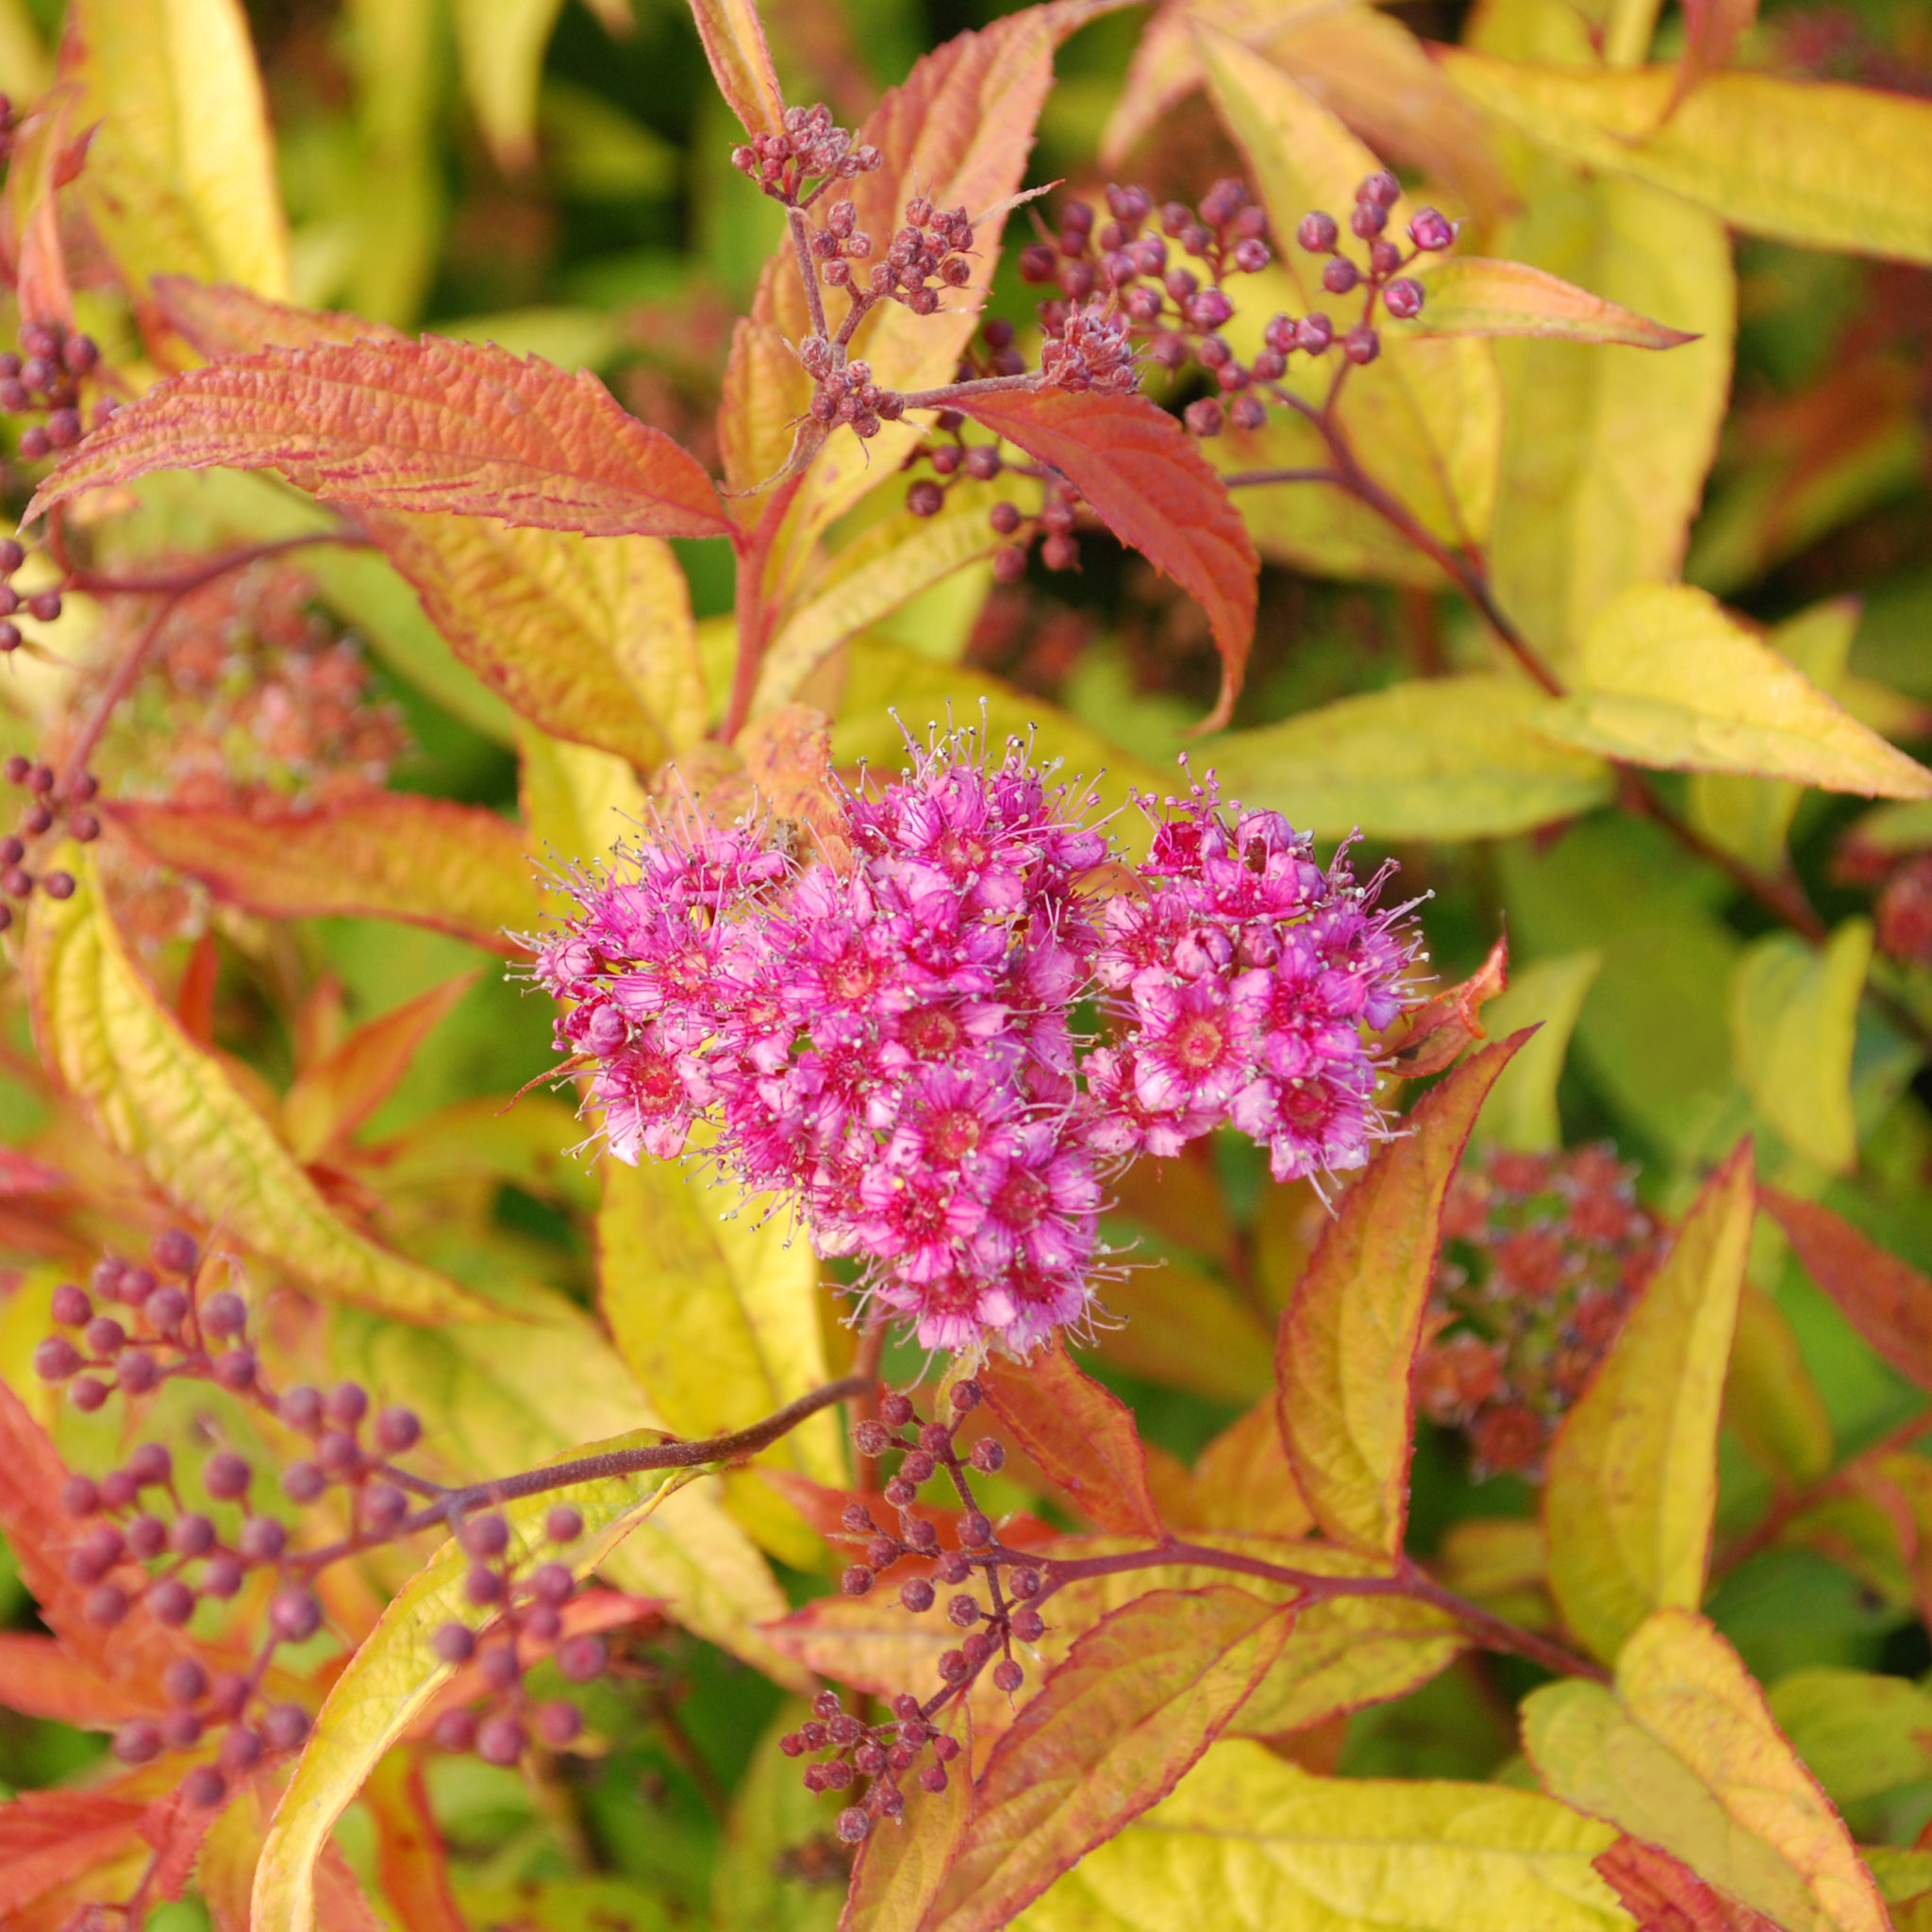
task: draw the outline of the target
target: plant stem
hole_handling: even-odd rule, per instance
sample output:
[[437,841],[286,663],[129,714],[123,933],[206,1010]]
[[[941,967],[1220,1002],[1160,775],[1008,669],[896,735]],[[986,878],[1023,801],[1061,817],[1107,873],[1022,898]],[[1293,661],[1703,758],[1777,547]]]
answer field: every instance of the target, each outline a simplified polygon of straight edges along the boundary
[[803,483],[803,467],[784,478],[765,507],[749,540],[737,550],[735,605],[739,643],[732,690],[717,736],[728,744],[749,718],[769,636],[772,611],[766,597],[764,581],[778,532]]

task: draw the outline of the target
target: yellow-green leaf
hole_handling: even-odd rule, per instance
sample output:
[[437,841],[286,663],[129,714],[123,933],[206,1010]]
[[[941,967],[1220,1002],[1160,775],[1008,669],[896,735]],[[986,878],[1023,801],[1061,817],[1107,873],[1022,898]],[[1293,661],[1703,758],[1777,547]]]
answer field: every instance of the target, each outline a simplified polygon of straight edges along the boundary
[[[336,1681],[275,1813],[255,1878],[252,1923],[258,1932],[308,1932],[314,1919],[314,1867],[332,1827],[384,1752],[396,1740],[452,1670],[430,1647],[436,1630],[451,1620],[483,1628],[493,1617],[471,1604],[463,1589],[470,1559],[456,1542],[447,1543],[398,1594]],[[572,1567],[582,1575],[667,1494],[702,1471],[658,1471],[571,1486],[508,1505],[512,1560],[528,1559],[545,1546],[541,1520],[556,1501],[569,1500],[585,1518],[585,1539],[572,1554]],[[663,1440],[662,1431],[648,1430],[585,1445],[575,1455],[595,1455],[646,1446]]]
[[498,165],[507,171],[526,167],[534,158],[537,97],[546,46],[562,0],[456,0],[454,18],[458,61],[466,94]]
[[546,866],[599,863],[608,858],[613,846],[635,829],[645,809],[644,791],[629,763],[614,754],[563,741],[526,724],[517,735],[522,758],[520,780],[531,856]]
[[1538,1794],[1494,1785],[1315,1777],[1251,1742],[1219,1743],[1165,1803],[1089,1857],[1016,1923],[1016,1932],[1627,1932],[1630,1922],[1591,1861],[1614,1841],[1615,1832]]
[[1822,1667],[1798,1671],[1780,1679],[1767,1693],[1772,1717],[1833,1802],[1842,1807],[1932,1775],[1932,1693],[1907,1678],[1845,1669]]
[[1601,952],[1584,951],[1545,959],[1511,972],[1508,987],[1482,1008],[1481,1021],[1491,1037],[1504,1037],[1528,1025],[1539,1028],[1496,1081],[1476,1125],[1476,1137],[1508,1148],[1542,1152],[1561,1146],[1561,1127],[1556,1091],[1575,1023],[1604,961]]
[[1548,337],[1582,342],[1624,345],[1657,350],[1674,348],[1697,340],[1695,333],[1669,327],[1526,262],[1453,256],[1444,258],[1419,277],[1425,291],[1424,308],[1412,322],[1390,324],[1392,332],[1411,336],[1474,335]]
[[80,883],[69,901],[37,898],[29,929],[26,967],[40,1047],[105,1142],[143,1170],[162,1194],[203,1224],[215,1226],[320,1293],[418,1323],[475,1318],[486,1309],[448,1277],[376,1245],[335,1216],[312,1182],[220,1063],[193,1041],[142,978],[106,906],[91,855],[70,846],[61,859]]
[[1273,807],[1320,837],[1341,837],[1359,829],[1372,838],[1452,840],[1502,836],[1590,810],[1610,796],[1611,775],[1600,758],[1553,743],[1545,729],[1554,703],[1521,678],[1501,674],[1474,673],[1438,679],[1416,680],[1341,700],[1275,724],[1214,740],[1210,757],[1228,791],[1254,805]]
[[1695,1608],[1702,1599],[1717,1491],[1717,1441],[1724,1386],[1751,1237],[1755,1191],[1748,1142],[1710,1179],[1681,1224],[1669,1255],[1551,1447],[1543,1501],[1550,1588],[1570,1630],[1607,1661],[1654,1608]]
[[1649,766],[1783,777],[1834,791],[1900,798],[1932,797],[1932,774],[1859,724],[1788,662],[1732,619],[1712,597],[1687,585],[1635,584],[1612,600],[1591,626],[1576,666],[1576,691],[1540,718],[1539,726],[1554,741]]
[[76,189],[110,254],[138,294],[156,273],[184,273],[209,281],[235,281],[275,299],[288,296],[288,244],[263,92],[241,0],[80,0],[68,11],[61,75],[78,84],[75,126],[98,123]]
[[[833,1932],[841,1917],[839,1888],[823,1882],[808,1861],[823,1842],[827,1822],[824,1798],[805,1788],[796,1760],[784,1756],[779,1740],[810,1717],[808,1707],[800,1699],[790,1699],[774,1714],[732,1794],[723,1842],[712,1865],[710,1932]],[[921,1793],[915,1779],[906,1780],[908,1822]],[[872,1843],[899,1841],[903,1834],[888,1831],[875,1834]],[[601,1932],[601,1928],[584,1926],[580,1932]]]
[[1724,1398],[1724,1420],[1739,1436],[1751,1455],[1774,1476],[1797,1489],[1816,1481],[1827,1473],[1835,1458],[1834,1430],[1823,1395],[1806,1361],[1799,1336],[1775,1300],[1749,1279],[1740,1299],[1737,1328]]
[[1208,1273],[1170,1257],[1156,1264],[1133,1269],[1101,1288],[1101,1303],[1118,1324],[1100,1328],[1095,1348],[1103,1360],[1166,1387],[1185,1390],[1216,1402],[1241,1405],[1260,1400],[1271,1388],[1271,1335],[1250,1307]]
[[1861,917],[1844,922],[1822,951],[1789,934],[1770,934],[1748,946],[1732,974],[1730,991],[1731,1040],[1736,1066],[1759,1115],[1793,1151],[1830,1173],[1845,1172],[1856,1162],[1858,1143],[1850,1085],[1857,1010],[1873,952],[1873,924]]
[[1837,1815],[1775,1724],[1762,1693],[1726,1641],[1704,1619],[1687,1608],[1663,1608],[1633,1633],[1618,1660],[1616,1690],[1573,1679],[1534,1691],[1524,1706],[1524,1748],[1551,1794],[1679,1857],[1707,1882],[1794,1932],[1884,1932],[1887,1922],[1877,1889]]
[[1672,66],[1591,71],[1518,64],[1463,49],[1443,49],[1448,74],[1471,98],[1541,146],[1594,170],[1628,175],[1704,206],[1738,228],[1804,244],[1932,263],[1932,105],[1889,91],[1732,71],[1707,75],[1672,109],[1677,74]]
[[1523,1038],[1485,1046],[1426,1095],[1407,1120],[1405,1133],[1383,1146],[1361,1177],[1348,1189],[1299,1281],[1281,1323],[1275,1358],[1282,1434],[1299,1486],[1318,1524],[1337,1541],[1391,1556],[1403,1546],[1413,1428],[1410,1371],[1435,1264],[1443,1199],[1483,1101]]

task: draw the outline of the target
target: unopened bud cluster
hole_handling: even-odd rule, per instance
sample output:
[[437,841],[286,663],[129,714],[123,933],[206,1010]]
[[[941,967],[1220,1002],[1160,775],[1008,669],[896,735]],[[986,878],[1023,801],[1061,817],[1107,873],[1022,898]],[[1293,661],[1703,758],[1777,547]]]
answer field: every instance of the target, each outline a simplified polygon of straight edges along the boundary
[[884,157],[874,145],[855,142],[849,131],[836,125],[830,109],[822,104],[808,108],[791,107],[784,111],[782,132],[757,136],[732,151],[732,164],[758,183],[765,193],[789,206],[808,206],[834,181],[847,181],[880,168]]
[[1535,1477],[1561,1418],[1577,1400],[1660,1259],[1664,1244],[1657,1221],[1634,1200],[1634,1174],[1607,1143],[1547,1156],[1502,1149],[1469,1157],[1444,1202],[1443,1242],[1415,1378],[1420,1407],[1437,1423],[1465,1432],[1480,1474],[1513,1472]]
[[[9,899],[25,900],[37,888],[54,900],[69,899],[76,889],[73,874],[61,870],[34,870],[35,846],[62,831],[83,844],[99,837],[100,821],[90,806],[99,791],[96,779],[85,772],[62,789],[51,765],[14,753],[0,769],[8,784],[25,791],[25,799],[17,817],[15,831],[0,837],[0,892]],[[11,925],[13,915],[10,908],[0,903],[0,932]],[[16,546],[0,544],[0,551]]]
[[[82,384],[99,366],[100,353],[92,339],[53,322],[32,322],[21,327],[18,351],[0,352],[0,413],[39,418],[19,432],[18,448],[23,459],[38,460],[78,442],[85,429],[82,412]],[[94,408],[95,421],[105,420],[114,408],[112,398],[102,397]]]

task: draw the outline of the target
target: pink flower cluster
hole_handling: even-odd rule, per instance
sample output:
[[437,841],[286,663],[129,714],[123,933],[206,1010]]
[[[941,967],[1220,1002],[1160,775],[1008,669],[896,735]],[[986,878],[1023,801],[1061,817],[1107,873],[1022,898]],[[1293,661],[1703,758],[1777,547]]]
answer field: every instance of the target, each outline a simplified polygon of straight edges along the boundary
[[[1161,808],[1151,856],[1094,919],[1087,886],[1111,854],[1108,838],[1085,823],[1091,795],[1050,781],[1015,740],[995,762],[978,734],[958,732],[920,750],[897,782],[843,798],[853,858],[845,868],[773,850],[764,826],[657,828],[602,876],[578,882],[579,912],[538,955],[537,978],[568,1006],[558,1045],[594,1069],[589,1090],[612,1154],[628,1162],[701,1148],[747,1191],[791,1201],[821,1255],[856,1257],[870,1293],[915,1322],[921,1345],[963,1351],[995,1340],[1020,1354],[1091,1308],[1104,1174],[1143,1152],[1163,1156],[1226,1123],[1268,1147],[1278,1178],[1360,1166],[1379,1130],[1371,1032],[1397,1016],[1415,943],[1401,912],[1373,909],[1378,879],[1357,886],[1343,857],[1325,871],[1277,813],[1223,814],[1210,785]],[[1074,1028],[1082,1001],[1107,1024],[1110,1044]]]

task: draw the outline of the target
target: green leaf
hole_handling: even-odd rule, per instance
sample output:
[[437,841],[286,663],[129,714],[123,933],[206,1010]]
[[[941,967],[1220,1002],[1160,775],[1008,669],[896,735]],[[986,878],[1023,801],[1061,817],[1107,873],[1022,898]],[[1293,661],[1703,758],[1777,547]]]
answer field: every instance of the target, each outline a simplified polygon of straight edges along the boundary
[[1439,1247],[1442,1203],[1479,1108],[1524,1037],[1483,1048],[1427,1094],[1408,1118],[1404,1134],[1384,1145],[1358,1180],[1348,1188],[1295,1288],[1278,1332],[1276,1369],[1281,1429],[1297,1482],[1318,1524],[1336,1541],[1391,1557],[1403,1545],[1413,1429],[1410,1371]]
[[1671,67],[1590,71],[1521,65],[1463,49],[1444,49],[1441,58],[1452,79],[1475,102],[1548,150],[1590,168],[1629,175],[1703,205],[1736,227],[1796,243],[1932,263],[1932,105],[1887,91],[1738,72],[1710,75],[1671,109],[1677,76]]
[[1520,678],[1500,674],[1475,673],[1408,682],[1336,702],[1255,730],[1231,733],[1214,742],[1211,758],[1228,791],[1252,805],[1273,807],[1319,837],[1342,837],[1359,829],[1374,840],[1452,840],[1502,836],[1591,810],[1610,796],[1611,775],[1600,758],[1554,744],[1546,727],[1554,703]]
[[224,808],[119,802],[108,810],[136,844],[155,858],[202,880],[220,900],[272,916],[371,915],[429,926],[498,952],[516,951],[514,935],[532,931],[540,907],[525,840],[517,825],[483,808],[419,795],[383,792],[280,817]]
[[67,902],[37,897],[29,928],[26,967],[40,1047],[107,1146],[139,1166],[168,1200],[324,1294],[417,1323],[476,1318],[485,1308],[448,1277],[380,1247],[334,1216],[314,1184],[216,1059],[193,1042],[139,974],[105,903],[91,855],[70,845],[60,860],[80,883]]
[[1526,262],[1454,256],[1443,258],[1418,275],[1426,296],[1423,312],[1410,322],[1390,322],[1391,334],[1404,336],[1477,335],[1535,337],[1663,350],[1696,341],[1698,335],[1664,325]]
[[1799,1336],[1774,1298],[1747,1279],[1740,1298],[1737,1328],[1724,1397],[1724,1422],[1736,1431],[1749,1453],[1778,1480],[1796,1489],[1819,1480],[1830,1470],[1837,1452],[1830,1416],[1817,1383],[1806,1362]]
[[973,1819],[924,1924],[933,1932],[994,1932],[1082,1857],[1163,1797],[1220,1734],[1279,1652],[1291,1625],[1292,1612],[1224,1585],[1191,1592],[1153,1591],[1139,1597],[1083,1635],[999,1740],[977,1786]]
[[1840,1807],[1932,1775],[1932,1693],[1905,1678],[1846,1669],[1813,1668],[1788,1674],[1771,1688],[1767,1700],[1771,1714],[1833,1803]]
[[1822,951],[1789,934],[1769,934],[1747,947],[1732,974],[1730,991],[1731,1038],[1738,1071],[1760,1116],[1792,1150],[1830,1174],[1848,1171],[1857,1158],[1857,1134],[1850,1086],[1857,1011],[1873,950],[1873,924],[1861,918],[1845,921]]
[[288,293],[289,247],[266,108],[245,14],[238,0],[81,0],[68,11],[60,76],[78,85],[73,125],[97,124],[75,188],[110,256],[138,296],[155,274],[174,272],[242,283],[275,299]]
[[1755,1194],[1748,1142],[1711,1178],[1679,1228],[1671,1251],[1551,1446],[1542,1505],[1551,1591],[1570,1629],[1598,1656],[1610,1660],[1651,1610],[1671,1607],[1693,1609],[1702,1601],[1716,1499],[1718,1432],[1725,1374],[1750,1243]]
[[1148,1932],[1148,1928],[1238,1928],[1243,1932],[1626,1932],[1630,1922],[1591,1862],[1615,1840],[1612,1831],[1541,1796],[1496,1785],[1315,1777],[1255,1744],[1232,1741],[1218,1744],[1162,1806],[1087,1858],[1016,1924],[1016,1932]]
[[1482,1024],[1491,1036],[1507,1036],[1532,1024],[1538,1028],[1497,1079],[1476,1125],[1475,1137],[1506,1147],[1537,1152],[1556,1150],[1563,1141],[1556,1094],[1570,1041],[1584,1003],[1603,965],[1603,954],[1593,950],[1558,956],[1512,971],[1507,988],[1482,1008]]
[[456,0],[454,18],[458,62],[466,94],[498,166],[508,173],[527,167],[534,158],[537,101],[545,50],[563,0]]
[[1884,1932],[1887,1922],[1875,1884],[1833,1809],[1776,1727],[1762,1693],[1725,1640],[1704,1619],[1686,1608],[1665,1608],[1652,1616],[1632,1635],[1618,1661],[1616,1690],[1573,1679],[1533,1691],[1524,1706],[1524,1748],[1551,1793],[1678,1857],[1709,1883],[1794,1932]]
[[[471,1604],[463,1588],[471,1558],[454,1542],[446,1544],[397,1595],[336,1681],[279,1804],[255,1877],[252,1923],[263,1932],[308,1932],[314,1921],[314,1868],[332,1827],[381,1756],[398,1739],[452,1671],[430,1647],[435,1632],[447,1621],[486,1628],[494,1617]],[[583,1575],[664,1497],[704,1471],[668,1470],[574,1485],[509,1504],[504,1511],[511,1526],[510,1561],[525,1562],[548,1548],[541,1526],[545,1513],[560,1500],[575,1505],[585,1519],[585,1538],[571,1556],[572,1568]],[[650,1445],[664,1439],[661,1430],[646,1430],[585,1445],[573,1455],[598,1455]]]
[[1799,672],[1731,619],[1709,595],[1684,585],[1639,584],[1618,594],[1591,625],[1577,665],[1577,691],[1547,712],[1540,726],[1555,741],[1654,767],[1784,777],[1829,790],[1895,797],[1932,796],[1932,774],[1857,723]]

